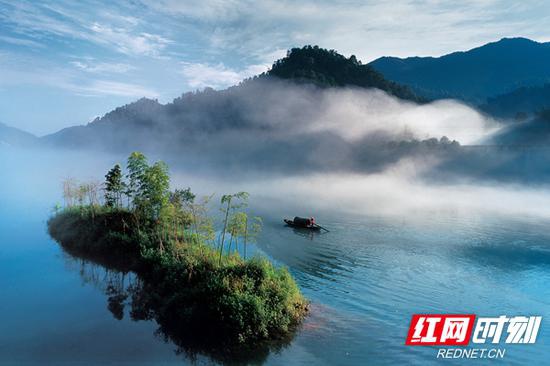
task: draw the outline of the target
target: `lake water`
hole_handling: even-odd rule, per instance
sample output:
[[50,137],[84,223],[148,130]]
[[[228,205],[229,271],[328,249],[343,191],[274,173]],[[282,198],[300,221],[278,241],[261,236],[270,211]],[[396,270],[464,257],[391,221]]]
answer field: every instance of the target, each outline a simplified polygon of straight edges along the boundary
[[[504,215],[448,210],[378,216],[374,208],[353,214],[329,211],[317,212],[317,220],[330,229],[330,233],[309,235],[283,226],[280,219],[298,212],[300,204],[280,201],[271,208],[255,208],[264,219],[264,228],[257,249],[279,264],[288,266],[304,293],[311,301],[311,313],[290,343],[281,349],[258,358],[255,362],[276,365],[438,364],[436,347],[406,347],[404,343],[412,313],[473,313],[479,316],[520,315],[542,315],[543,320],[536,345],[501,346],[507,349],[503,364],[545,364],[550,357],[550,329],[547,322],[550,317],[550,239],[547,220],[541,217]],[[5,182],[0,193],[0,365],[76,364],[81,365],[117,364],[146,365],[192,364],[194,359],[175,352],[176,346],[155,333],[158,327],[153,321],[132,321],[126,312],[121,320],[117,320],[109,309],[104,284],[112,277],[101,268],[67,256],[46,233],[46,222],[56,198],[58,184],[40,184],[46,177],[46,169],[37,169],[33,184],[15,177],[10,184]],[[208,364],[214,362],[206,355],[199,355],[195,362]],[[451,364],[469,364],[468,360],[449,360]]]

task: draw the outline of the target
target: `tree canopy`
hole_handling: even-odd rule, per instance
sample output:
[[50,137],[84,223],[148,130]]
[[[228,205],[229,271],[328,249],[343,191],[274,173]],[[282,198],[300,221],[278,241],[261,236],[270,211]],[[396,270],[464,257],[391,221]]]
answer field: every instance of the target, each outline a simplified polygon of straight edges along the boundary
[[370,87],[381,89],[397,97],[419,102],[424,100],[415,94],[407,87],[385,79],[383,75],[375,70],[369,65],[364,65],[353,55],[348,58],[334,51],[308,45],[301,48],[293,48],[287,52],[287,56],[275,62],[267,75],[285,79],[291,79],[300,82],[311,82],[322,87],[338,87],[347,86]]

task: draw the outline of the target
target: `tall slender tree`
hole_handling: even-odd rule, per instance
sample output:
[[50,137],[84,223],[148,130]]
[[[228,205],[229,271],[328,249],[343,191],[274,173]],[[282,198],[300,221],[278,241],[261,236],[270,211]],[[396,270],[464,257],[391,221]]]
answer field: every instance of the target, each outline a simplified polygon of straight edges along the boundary
[[167,165],[164,162],[160,161],[155,163],[151,166],[146,168],[141,181],[141,193],[145,199],[142,201],[138,201],[139,208],[150,218],[154,220],[159,220],[162,209],[168,204],[170,196],[169,188],[170,182]]
[[143,181],[148,165],[147,158],[140,152],[132,152],[128,158],[127,163],[127,176],[128,182],[126,192],[125,192],[128,197],[128,206],[135,207],[143,197]]
[[122,204],[122,196],[125,190],[125,184],[123,181],[121,168],[119,164],[117,164],[105,175],[105,202],[107,206],[112,207],[120,207]]
[[224,248],[225,240],[225,235],[228,229],[229,216],[230,212],[240,208],[246,207],[249,194],[246,192],[238,192],[238,193],[226,195],[223,195],[221,199],[222,209],[224,216],[224,224],[222,232],[222,236],[219,251],[220,252],[219,261],[221,263]]

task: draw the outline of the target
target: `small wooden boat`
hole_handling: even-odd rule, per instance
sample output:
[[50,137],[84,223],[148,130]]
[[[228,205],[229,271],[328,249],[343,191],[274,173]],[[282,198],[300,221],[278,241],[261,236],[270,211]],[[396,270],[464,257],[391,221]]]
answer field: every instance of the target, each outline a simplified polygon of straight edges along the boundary
[[322,229],[326,231],[326,232],[330,232],[327,229],[315,223],[315,222],[314,218],[308,218],[294,217],[293,221],[289,219],[284,219],[284,221],[288,226],[296,228],[311,230],[317,231]]
[[321,229],[318,225],[314,224],[312,225],[308,224],[296,223],[295,221],[287,219],[284,219],[284,221],[288,226],[296,228],[312,230],[317,231]]

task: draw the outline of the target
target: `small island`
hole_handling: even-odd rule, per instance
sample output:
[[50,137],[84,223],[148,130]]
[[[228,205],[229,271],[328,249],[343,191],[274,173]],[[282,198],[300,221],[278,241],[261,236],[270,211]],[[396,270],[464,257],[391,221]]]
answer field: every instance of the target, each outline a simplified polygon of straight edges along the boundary
[[104,183],[92,182],[80,184],[68,179],[63,184],[65,207],[56,206],[55,213],[48,222],[49,234],[71,255],[124,271],[133,271],[142,283],[154,319],[165,327],[183,332],[197,341],[204,340],[226,347],[250,345],[287,337],[302,321],[308,310],[308,303],[287,269],[277,267],[265,258],[257,256],[246,258],[247,245],[255,239],[261,227],[261,219],[249,217],[245,210],[248,194],[243,192],[221,196],[221,219],[223,227],[218,230],[214,228],[213,219],[208,213],[208,206],[213,196],[198,199],[189,188],[171,190],[167,164],[159,162],[150,165],[143,153],[135,152],[129,156],[125,175],[118,163],[106,174]]

